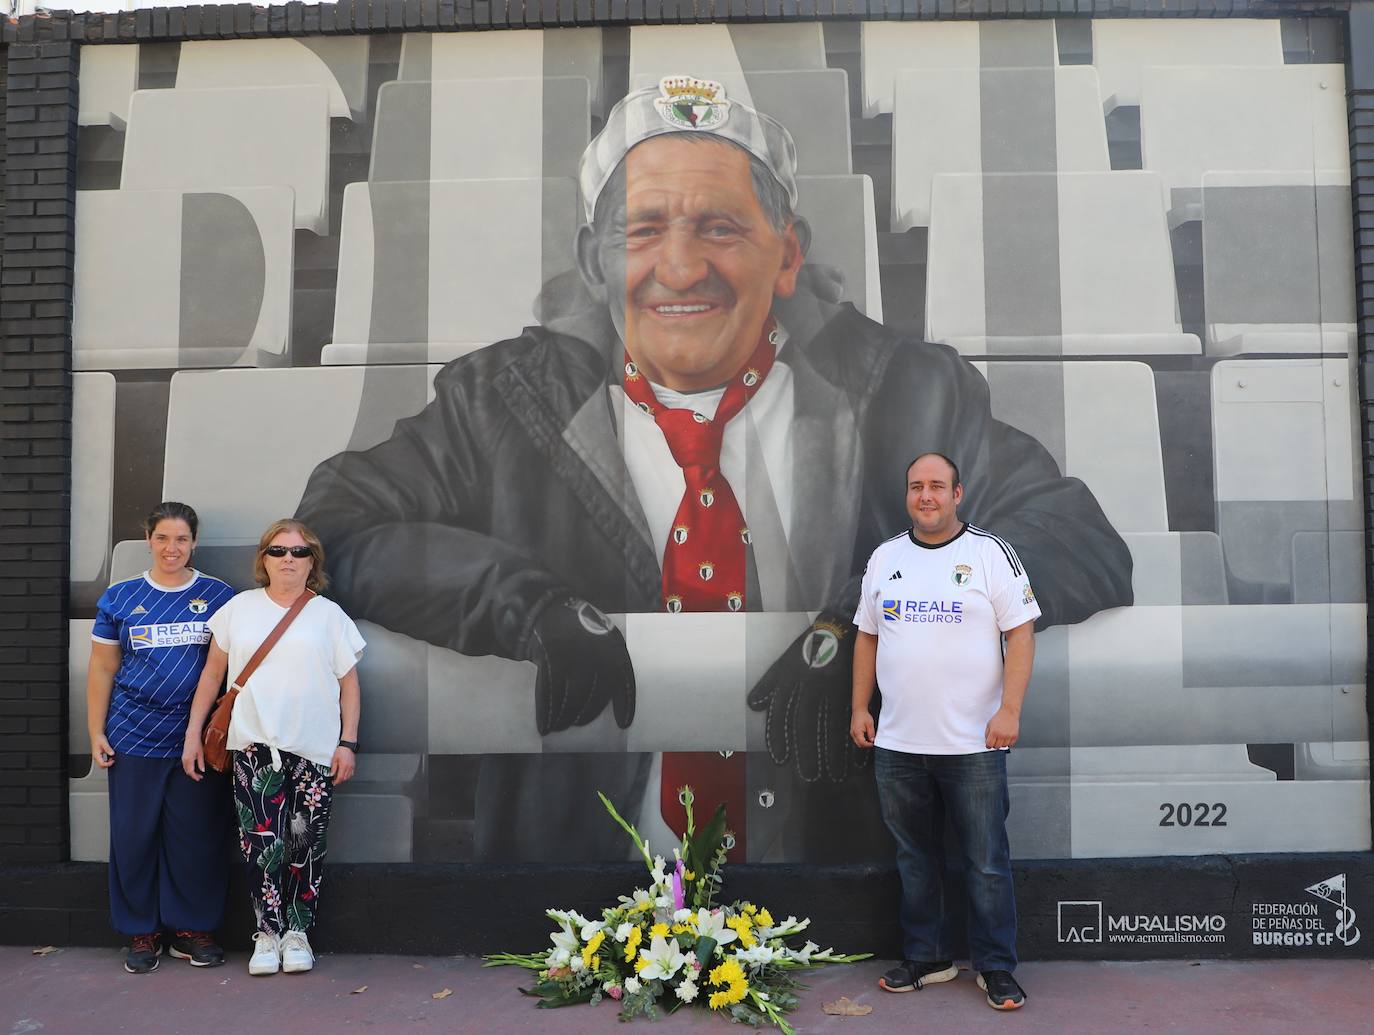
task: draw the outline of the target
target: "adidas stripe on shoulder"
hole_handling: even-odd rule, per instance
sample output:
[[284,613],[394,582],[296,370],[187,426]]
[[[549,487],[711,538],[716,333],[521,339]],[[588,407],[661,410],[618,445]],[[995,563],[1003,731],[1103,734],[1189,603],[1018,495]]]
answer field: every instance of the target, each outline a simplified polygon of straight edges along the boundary
[[969,533],[992,540],[1000,549],[1012,569],[1014,576],[1023,576],[1024,571],[1014,550],[1009,543],[998,536],[984,529],[968,524],[967,529]]

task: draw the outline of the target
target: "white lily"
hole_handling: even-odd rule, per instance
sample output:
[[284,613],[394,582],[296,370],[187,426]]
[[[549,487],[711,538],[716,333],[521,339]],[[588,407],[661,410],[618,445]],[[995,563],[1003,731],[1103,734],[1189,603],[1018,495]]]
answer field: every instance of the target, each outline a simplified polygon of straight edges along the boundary
[[649,949],[641,954],[648,963],[638,972],[643,980],[668,980],[680,969],[684,961],[684,956],[675,940],[669,940],[659,935],[652,938]]
[[633,909],[643,909],[652,908],[655,898],[645,889],[635,888],[631,897],[619,896],[618,900],[621,905]]
[[628,937],[630,932],[635,925],[626,922],[617,927],[613,935],[615,942],[624,943]]
[[580,952],[580,944],[577,934],[566,925],[549,935],[557,951],[570,954]]
[[584,922],[581,927],[580,936],[583,942],[589,942],[594,935],[599,931],[603,930],[606,926],[605,921],[596,921],[594,922]]
[[757,943],[753,948],[736,950],[734,954],[735,959],[743,964],[747,964],[755,969],[773,962],[778,956],[778,951],[762,943]]
[[666,862],[662,856],[655,856],[651,876],[656,887],[668,885],[668,878],[666,872]]
[[820,948],[815,942],[808,940],[801,950],[787,949],[783,949],[792,960],[805,964],[809,963],[813,954]]
[[699,937],[712,939],[720,946],[728,944],[737,938],[737,932],[725,926],[725,916],[722,910],[712,911],[703,908],[697,911],[697,932]]
[[770,933],[765,937],[784,937],[799,933],[807,928],[811,922],[809,918],[800,920],[793,915],[789,915],[786,919],[779,923],[774,924],[771,928],[760,928],[760,936],[765,929]]

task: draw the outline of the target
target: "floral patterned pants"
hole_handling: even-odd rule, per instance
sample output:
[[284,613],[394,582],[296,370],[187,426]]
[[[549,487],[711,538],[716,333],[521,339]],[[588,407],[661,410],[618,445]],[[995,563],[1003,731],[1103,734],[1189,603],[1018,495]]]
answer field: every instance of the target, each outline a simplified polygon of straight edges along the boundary
[[290,929],[304,931],[311,927],[317,914],[333,789],[327,769],[291,752],[278,751],[279,767],[274,767],[272,748],[257,743],[233,754],[233,790],[240,833],[240,846],[247,864],[248,882],[259,930],[279,935]]

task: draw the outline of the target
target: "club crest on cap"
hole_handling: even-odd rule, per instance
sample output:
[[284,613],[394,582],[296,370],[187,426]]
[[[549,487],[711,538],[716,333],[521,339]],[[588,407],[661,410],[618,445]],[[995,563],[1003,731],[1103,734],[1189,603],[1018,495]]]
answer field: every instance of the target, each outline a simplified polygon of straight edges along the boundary
[[670,76],[662,79],[659,84],[661,96],[655,100],[655,107],[663,120],[677,129],[689,130],[713,130],[728,121],[730,104],[720,83],[687,76]]

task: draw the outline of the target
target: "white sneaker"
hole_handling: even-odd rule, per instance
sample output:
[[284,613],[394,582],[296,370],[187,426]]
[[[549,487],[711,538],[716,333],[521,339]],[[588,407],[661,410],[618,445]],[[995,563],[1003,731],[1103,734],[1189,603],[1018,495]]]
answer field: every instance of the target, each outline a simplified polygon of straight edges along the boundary
[[281,942],[282,966],[283,971],[289,973],[310,971],[313,967],[314,957],[305,931],[289,930],[283,936]]
[[255,947],[249,962],[249,974],[256,976],[276,975],[280,967],[281,957],[281,948],[277,936],[269,932],[257,931],[253,936]]

